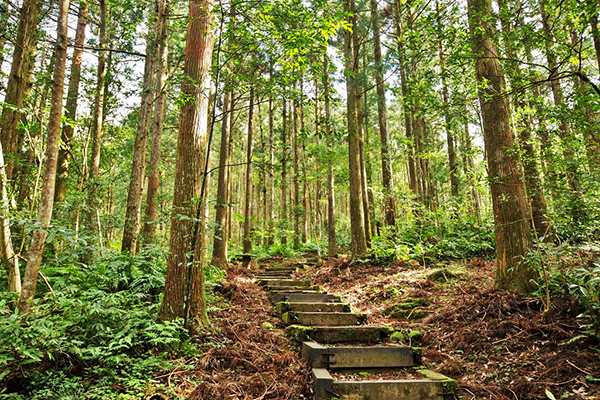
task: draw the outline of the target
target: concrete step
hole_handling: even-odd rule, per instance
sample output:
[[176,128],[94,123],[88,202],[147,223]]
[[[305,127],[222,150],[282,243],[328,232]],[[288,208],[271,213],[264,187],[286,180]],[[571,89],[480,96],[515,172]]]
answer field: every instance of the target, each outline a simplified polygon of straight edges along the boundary
[[258,284],[262,286],[279,287],[311,287],[311,282],[306,280],[302,281],[295,280],[291,279],[262,279],[258,281]]
[[306,312],[288,311],[282,315],[282,319],[287,325],[296,324],[307,326],[326,326],[330,327],[335,326],[347,326],[360,325],[367,322],[367,316],[364,314],[346,313],[334,312]]
[[331,327],[310,327],[298,325],[292,325],[288,327],[288,334],[291,338],[300,342],[313,341],[323,344],[346,343],[377,344],[389,339],[394,328],[377,326],[353,326]]
[[423,376],[423,379],[383,380],[337,381],[325,368],[313,368],[313,374],[315,400],[329,400],[333,397],[340,400],[443,400],[458,399],[458,387],[456,381],[442,375],[429,370],[418,368],[413,371],[417,374]]
[[306,303],[284,302],[280,302],[276,304],[276,310],[278,314],[282,314],[288,311],[309,312],[350,312],[351,310],[350,306],[345,303],[330,303],[322,302]]
[[415,349],[408,347],[390,345],[386,346],[366,347],[353,346],[347,347],[332,347],[319,344],[315,342],[303,342],[302,347],[302,357],[314,368],[342,369],[346,368],[400,368],[411,367],[420,364],[421,356],[420,348]]
[[267,274],[258,274],[254,276],[257,281],[265,279],[291,279],[292,275],[290,274],[273,275]]
[[265,272],[292,272],[296,271],[297,267],[295,266],[279,266],[275,267],[267,267],[265,270]]
[[339,302],[341,298],[329,294],[319,293],[286,292],[284,291],[270,296],[273,303],[284,302],[304,303],[325,302]]
[[299,286],[296,287],[292,286],[263,286],[263,289],[267,291],[271,294],[275,294],[284,292],[295,293],[321,293],[321,288],[318,286],[307,286],[309,287]]

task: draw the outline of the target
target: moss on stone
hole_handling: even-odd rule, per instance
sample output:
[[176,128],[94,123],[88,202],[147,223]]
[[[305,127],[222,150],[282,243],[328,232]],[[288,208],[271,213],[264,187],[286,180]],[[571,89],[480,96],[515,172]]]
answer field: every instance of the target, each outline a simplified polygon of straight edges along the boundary
[[392,341],[401,342],[405,342],[406,339],[404,334],[402,332],[396,331],[391,335],[391,339]]
[[411,330],[409,333],[409,337],[414,340],[418,340],[422,339],[423,334],[421,331],[415,330]]

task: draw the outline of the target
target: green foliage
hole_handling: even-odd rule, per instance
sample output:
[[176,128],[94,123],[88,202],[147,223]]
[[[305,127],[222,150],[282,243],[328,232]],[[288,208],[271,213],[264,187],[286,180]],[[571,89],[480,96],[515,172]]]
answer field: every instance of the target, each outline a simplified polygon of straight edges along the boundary
[[71,398],[75,399],[138,398],[144,393],[149,385],[159,385],[150,378],[157,372],[167,370],[172,366],[167,358],[198,353],[194,345],[188,341],[181,320],[159,323],[156,318],[160,304],[160,294],[163,290],[165,270],[164,253],[153,249],[133,257],[115,254],[87,267],[72,265],[46,267],[44,271],[57,296],[48,293],[37,299],[32,314],[22,315],[12,309],[15,299],[14,295],[3,293],[0,297],[0,375],[10,388],[18,388],[18,395],[13,393],[7,398],[24,399]]
[[495,249],[493,224],[486,222],[477,222],[466,215],[462,220],[425,211],[420,223],[402,227],[397,231],[389,229],[381,236],[373,237],[373,245],[368,255],[370,260],[380,263],[388,264],[396,260],[411,260],[431,262],[443,259],[461,259],[473,257],[483,257],[487,258],[493,256]]

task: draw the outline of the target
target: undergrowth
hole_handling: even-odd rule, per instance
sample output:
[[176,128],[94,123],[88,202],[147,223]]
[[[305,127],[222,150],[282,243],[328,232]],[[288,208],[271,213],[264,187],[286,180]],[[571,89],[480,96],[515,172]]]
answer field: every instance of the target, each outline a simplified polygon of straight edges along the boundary
[[[158,323],[157,318],[164,285],[165,267],[165,254],[155,249],[132,257],[119,254],[112,254],[88,266],[80,264],[60,265],[46,265],[42,270],[53,290],[41,285],[33,310],[28,315],[21,315],[12,308],[17,297],[6,293],[0,293],[0,378],[3,382],[0,389],[0,398],[9,399],[131,399],[145,397],[160,390],[172,398],[176,397],[152,377],[165,373],[179,363],[185,368],[185,359],[196,355],[198,350],[183,328],[182,320]],[[223,276],[217,271],[208,270],[209,281]]]

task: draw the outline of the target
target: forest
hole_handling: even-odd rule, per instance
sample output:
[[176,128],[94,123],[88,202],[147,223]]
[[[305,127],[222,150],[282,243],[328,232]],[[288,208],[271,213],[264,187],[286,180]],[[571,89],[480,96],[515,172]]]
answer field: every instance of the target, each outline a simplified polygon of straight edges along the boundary
[[391,326],[391,340],[421,350],[424,365],[455,380],[462,399],[600,399],[600,0],[0,0],[0,263],[0,399],[321,399],[312,391],[311,370],[275,309],[260,277],[281,268],[326,290],[368,317],[366,326]]

